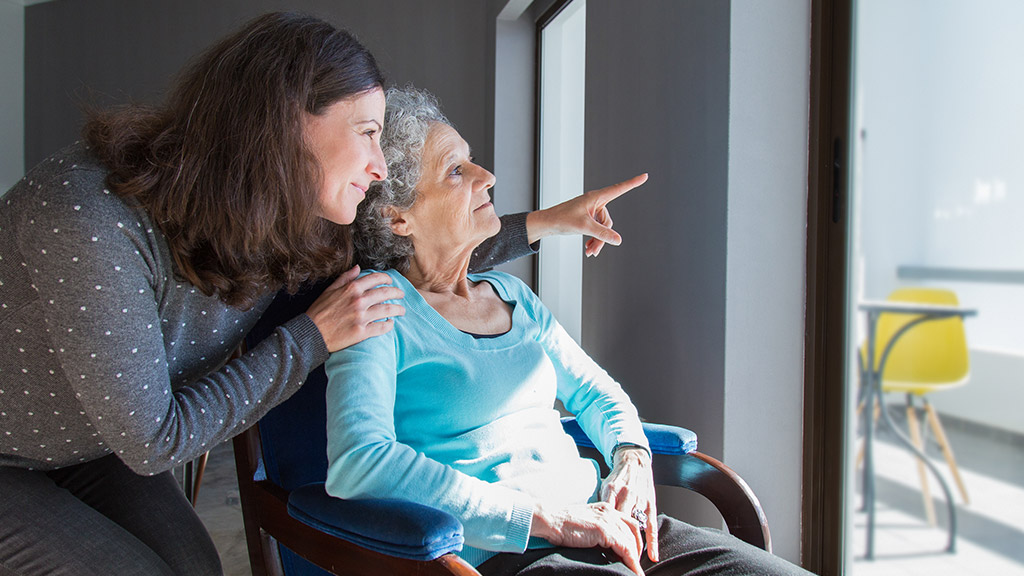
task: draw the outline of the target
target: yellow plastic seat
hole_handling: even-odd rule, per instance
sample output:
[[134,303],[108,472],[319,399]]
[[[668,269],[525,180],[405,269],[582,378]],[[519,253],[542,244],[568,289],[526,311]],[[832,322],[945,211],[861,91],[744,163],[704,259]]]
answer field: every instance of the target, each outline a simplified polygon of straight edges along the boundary
[[[970,378],[969,354],[962,317],[952,317],[947,319],[928,320],[910,328],[897,340],[887,358],[882,376],[882,392],[901,392],[906,394],[908,426],[912,442],[923,452],[924,447],[914,399],[921,397],[930,427],[945,457],[965,503],[969,503],[968,495],[939,417],[927,398],[928,394],[964,385]],[[899,289],[890,294],[888,301],[955,306],[959,305],[956,294],[950,290],[916,287]],[[876,369],[888,343],[901,328],[920,316],[916,314],[883,313],[879,316],[876,333],[874,365]],[[924,463],[919,461],[918,466],[926,514],[931,523],[935,524],[935,514]]]

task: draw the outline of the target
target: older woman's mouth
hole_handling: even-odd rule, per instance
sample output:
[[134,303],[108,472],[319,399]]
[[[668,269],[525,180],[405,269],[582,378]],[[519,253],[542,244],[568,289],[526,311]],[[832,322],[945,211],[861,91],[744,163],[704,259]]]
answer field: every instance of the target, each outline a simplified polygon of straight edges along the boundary
[[493,208],[493,204],[489,201],[483,204],[475,209],[474,208],[474,212],[475,212],[488,208],[488,207]]

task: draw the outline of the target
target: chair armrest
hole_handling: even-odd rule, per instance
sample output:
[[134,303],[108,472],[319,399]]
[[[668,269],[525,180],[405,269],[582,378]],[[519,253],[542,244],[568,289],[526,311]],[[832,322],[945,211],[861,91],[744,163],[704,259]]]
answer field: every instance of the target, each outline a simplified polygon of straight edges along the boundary
[[[713,503],[722,515],[731,534],[750,544],[771,552],[771,538],[765,514],[756,496],[743,479],[725,464],[714,458],[697,451],[697,438],[695,433],[687,429],[667,425],[643,423],[644,430],[650,444],[653,457],[653,470],[655,483],[659,485],[680,487],[699,493]],[[591,441],[574,418],[562,418],[563,428],[574,440],[584,456],[593,458],[603,464],[603,460]]]
[[770,552],[772,548],[770,533],[765,513],[756,496],[743,479],[734,471],[719,460],[697,451],[682,455],[656,454],[652,460],[655,484],[685,488],[706,497],[718,509],[732,535],[750,544]]
[[[689,454],[697,449],[697,436],[694,432],[681,427],[659,424],[643,423],[643,429],[651,448],[652,454],[679,455]],[[583,431],[575,418],[567,417],[562,419],[563,428],[573,439],[580,448],[595,448],[594,444]]]
[[287,506],[288,514],[297,520],[321,531],[382,554],[413,560],[427,561],[461,550],[464,542],[462,526],[458,520],[446,512],[412,502],[395,500],[346,500],[333,497],[326,493],[324,483],[311,483],[290,492]]

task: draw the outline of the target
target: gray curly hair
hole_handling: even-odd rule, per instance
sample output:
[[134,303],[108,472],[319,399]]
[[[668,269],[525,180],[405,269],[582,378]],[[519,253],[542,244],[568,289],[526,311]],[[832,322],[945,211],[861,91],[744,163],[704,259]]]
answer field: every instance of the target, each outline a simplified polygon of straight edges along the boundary
[[416,199],[416,190],[421,174],[422,152],[432,123],[452,125],[440,110],[437,99],[430,93],[410,87],[389,89],[386,93],[385,125],[381,137],[381,145],[389,174],[385,180],[372,183],[358,208],[353,227],[353,237],[360,267],[382,270],[392,268],[404,273],[407,269],[414,246],[409,238],[395,235],[390,228],[391,220],[385,209],[391,206],[401,211],[411,208]]

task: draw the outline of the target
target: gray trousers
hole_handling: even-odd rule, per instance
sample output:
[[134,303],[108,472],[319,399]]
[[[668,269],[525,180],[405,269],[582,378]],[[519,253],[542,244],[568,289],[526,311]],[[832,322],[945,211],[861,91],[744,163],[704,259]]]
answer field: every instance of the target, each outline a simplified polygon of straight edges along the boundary
[[[644,554],[641,564],[646,576],[740,576],[781,575],[806,576],[810,573],[780,558],[748,544],[722,531],[695,527],[667,516],[659,515],[659,529],[660,561],[654,565]],[[523,554],[500,554],[486,561],[477,568],[483,576],[537,576],[553,574],[568,574],[582,576],[632,576],[633,572],[628,569],[613,552],[603,548],[577,549],[559,547],[547,549],[528,550]]]
[[170,472],[149,476],[137,476],[116,457],[112,455],[91,462],[47,472],[0,466],[0,576],[33,576],[38,574],[85,576],[137,575],[142,576],[175,575],[205,576],[222,574],[219,557],[211,539]]

